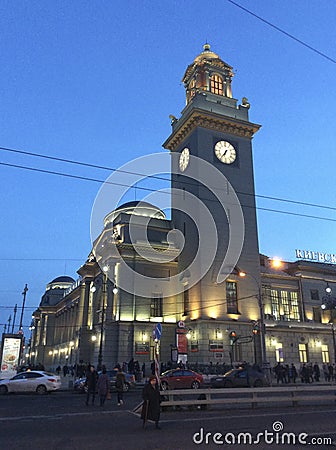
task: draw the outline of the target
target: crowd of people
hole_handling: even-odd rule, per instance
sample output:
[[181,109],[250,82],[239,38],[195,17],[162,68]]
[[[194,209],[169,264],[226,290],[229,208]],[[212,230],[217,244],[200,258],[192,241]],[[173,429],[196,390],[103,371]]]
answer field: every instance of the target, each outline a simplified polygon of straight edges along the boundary
[[324,363],[321,370],[317,363],[302,363],[298,370],[294,364],[283,364],[279,362],[273,368],[273,374],[276,379],[277,383],[296,383],[298,379],[303,383],[310,383],[323,381],[328,382],[336,381],[336,368],[335,364],[328,364]]

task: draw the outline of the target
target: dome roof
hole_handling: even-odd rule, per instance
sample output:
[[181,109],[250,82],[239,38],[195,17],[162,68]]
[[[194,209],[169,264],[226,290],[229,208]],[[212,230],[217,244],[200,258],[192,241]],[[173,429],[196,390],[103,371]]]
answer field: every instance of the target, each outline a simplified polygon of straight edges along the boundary
[[50,290],[51,289],[67,289],[75,283],[75,281],[72,277],[66,276],[59,276],[47,284],[46,291]]
[[66,276],[60,276],[51,281],[51,283],[61,283],[59,282],[66,283],[74,283],[75,281],[72,277]]
[[130,201],[118,207],[107,215],[104,220],[104,227],[109,223],[113,222],[117,215],[121,213],[130,214],[164,220],[166,219],[165,213],[160,209],[150,203],[143,201]]
[[194,59],[194,62],[198,62],[202,60],[203,59],[220,59],[219,55],[218,55],[210,50],[210,44],[206,43],[203,47],[203,52]]

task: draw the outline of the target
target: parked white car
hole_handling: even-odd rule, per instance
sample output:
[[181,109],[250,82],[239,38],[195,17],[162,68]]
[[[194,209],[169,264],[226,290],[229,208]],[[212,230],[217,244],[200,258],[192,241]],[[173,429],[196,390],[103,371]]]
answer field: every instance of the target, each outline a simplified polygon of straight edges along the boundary
[[6,379],[0,380],[0,396],[9,393],[20,393],[35,392],[38,394],[44,394],[48,392],[53,391],[60,389],[61,385],[60,377],[49,372],[41,371],[30,370],[30,371],[21,372],[10,379]]

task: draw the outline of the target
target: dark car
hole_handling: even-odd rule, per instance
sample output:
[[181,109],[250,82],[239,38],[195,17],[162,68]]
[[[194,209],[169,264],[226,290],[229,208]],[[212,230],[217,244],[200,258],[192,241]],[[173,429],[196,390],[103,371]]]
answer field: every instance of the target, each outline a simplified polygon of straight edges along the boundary
[[[128,392],[131,388],[136,386],[135,378],[134,374],[132,374],[124,373],[126,381],[124,385],[124,392]],[[85,377],[75,380],[74,385],[74,390],[81,392],[87,392],[86,379],[86,377]],[[116,380],[116,375],[118,371],[117,369],[112,369],[114,370],[107,370],[107,374],[109,378],[110,384],[110,390],[112,391],[116,390],[115,384]],[[98,372],[99,376],[102,372]]]
[[162,387],[164,390],[169,389],[186,389],[188,388],[197,389],[201,387],[203,383],[203,376],[200,374],[191,370],[185,369],[172,369],[174,370],[169,370],[161,374],[160,378]]
[[267,386],[268,382],[266,377],[264,373],[258,370],[251,368],[237,368],[229,371],[223,375],[219,375],[211,378],[210,383],[211,387],[216,388],[243,387],[249,387],[247,386],[258,387]]

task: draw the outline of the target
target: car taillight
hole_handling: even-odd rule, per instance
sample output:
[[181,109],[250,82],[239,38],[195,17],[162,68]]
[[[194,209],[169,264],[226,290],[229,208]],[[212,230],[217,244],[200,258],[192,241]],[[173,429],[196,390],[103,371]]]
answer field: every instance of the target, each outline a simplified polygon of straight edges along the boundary
[[48,381],[52,382],[56,382],[57,380],[54,378],[48,378]]

